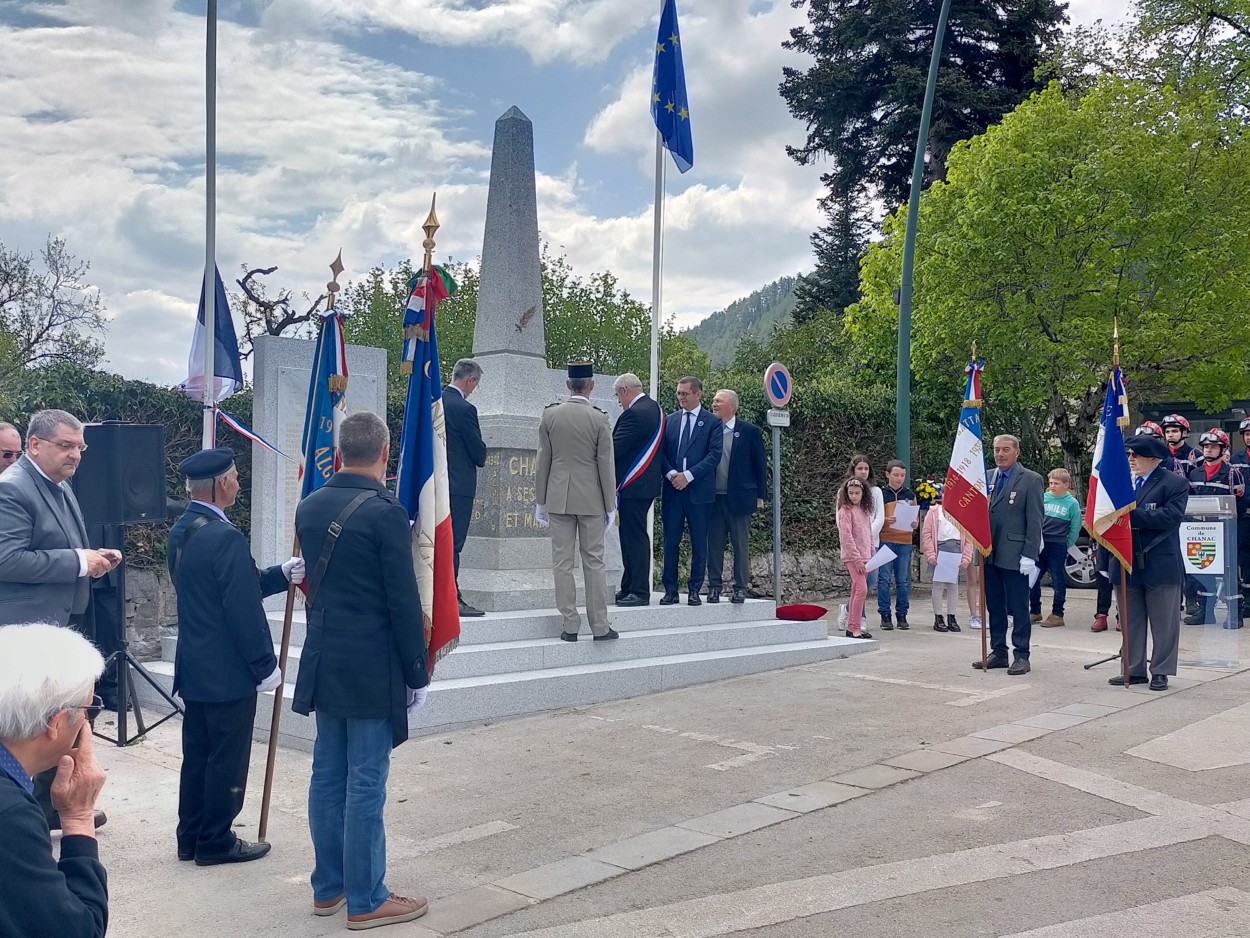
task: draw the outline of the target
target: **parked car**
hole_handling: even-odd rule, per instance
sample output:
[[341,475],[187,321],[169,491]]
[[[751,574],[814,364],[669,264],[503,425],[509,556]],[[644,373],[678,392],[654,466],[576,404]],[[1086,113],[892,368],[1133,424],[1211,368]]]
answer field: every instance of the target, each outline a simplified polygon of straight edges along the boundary
[[1075,544],[1069,549],[1065,564],[1065,578],[1069,588],[1095,588],[1097,574],[1094,564],[1094,549],[1095,545],[1086,532],[1082,530]]

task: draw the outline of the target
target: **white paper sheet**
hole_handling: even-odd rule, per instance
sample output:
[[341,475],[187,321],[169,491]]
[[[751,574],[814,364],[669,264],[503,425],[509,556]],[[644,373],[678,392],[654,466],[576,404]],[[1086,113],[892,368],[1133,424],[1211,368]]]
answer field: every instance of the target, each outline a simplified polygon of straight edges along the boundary
[[1036,584],[1040,577],[1042,572],[1040,566],[1035,566],[1035,567],[1028,577],[1028,581],[1030,589]]
[[957,583],[959,575],[959,564],[962,556],[959,552],[939,551],[936,556],[937,562],[933,574],[933,581],[941,583]]
[[865,565],[866,572],[870,573],[890,562],[898,556],[888,546],[882,545],[873,556]]
[[919,511],[919,506],[906,503],[897,503],[894,516],[891,523],[891,527],[896,530],[909,532],[913,530],[913,523],[918,519]]

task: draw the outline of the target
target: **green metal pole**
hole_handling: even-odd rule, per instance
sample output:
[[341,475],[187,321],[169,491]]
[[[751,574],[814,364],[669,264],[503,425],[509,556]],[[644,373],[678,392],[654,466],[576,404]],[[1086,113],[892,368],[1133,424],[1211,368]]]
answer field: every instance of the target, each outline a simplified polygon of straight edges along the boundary
[[903,253],[899,305],[896,398],[896,457],[907,466],[910,474],[910,380],[911,320],[915,243],[925,155],[945,29],[952,0],[943,0],[937,24],[918,136],[909,201]]

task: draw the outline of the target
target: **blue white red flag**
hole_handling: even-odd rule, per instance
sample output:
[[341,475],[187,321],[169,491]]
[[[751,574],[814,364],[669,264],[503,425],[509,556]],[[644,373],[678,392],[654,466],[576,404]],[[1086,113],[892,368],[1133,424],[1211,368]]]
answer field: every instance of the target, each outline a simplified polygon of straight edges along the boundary
[[404,339],[401,368],[410,375],[397,464],[395,494],[412,519],[413,561],[420,593],[430,667],[458,645],[460,633],[459,605],[454,566],[454,544],[451,522],[441,378],[434,317],[438,303],[456,290],[456,284],[445,270],[437,266],[419,273],[409,284],[410,293],[403,321]]
[[314,356],[302,442],[302,459],[299,475],[302,499],[325,483],[341,465],[337,447],[338,426],[346,415],[345,393],[348,381],[348,375],[342,315],[334,308],[320,314],[321,321]]
[[1129,513],[1136,506],[1133,483],[1125,448],[1124,430],[1129,424],[1129,409],[1122,371],[1116,366],[1108,383],[1100,426],[1095,446],[1083,521],[1086,529],[1097,542],[1117,558],[1127,572],[1131,572],[1133,555]]
[[984,367],[984,361],[974,361],[966,366],[966,382],[963,408],[941,497],[944,514],[973,544],[983,557],[991,552],[988,488],[980,409],[981,405],[980,375]]
[[240,435],[266,450],[287,459],[292,458],[238,420],[219,408],[214,408],[217,418]]
[[[244,381],[237,338],[224,286],[219,271],[214,268],[215,282],[214,319],[214,403],[232,395],[243,387]],[[188,377],[177,389],[197,399],[202,399],[204,383],[205,299],[202,284],[198,312],[188,363]]]

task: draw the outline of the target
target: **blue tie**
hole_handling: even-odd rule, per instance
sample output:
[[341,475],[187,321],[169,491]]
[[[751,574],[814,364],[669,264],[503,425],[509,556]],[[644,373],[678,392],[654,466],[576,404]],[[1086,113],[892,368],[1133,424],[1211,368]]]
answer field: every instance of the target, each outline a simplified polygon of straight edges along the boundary
[[1134,490],[1135,496],[1139,495],[1143,486],[1144,482],[1144,477],[1137,477],[1134,481]]
[[679,438],[678,458],[683,457],[691,435],[689,418],[693,417],[692,412],[684,410],[682,426]]

